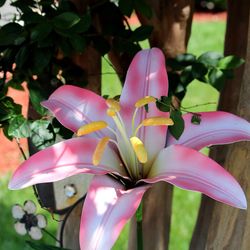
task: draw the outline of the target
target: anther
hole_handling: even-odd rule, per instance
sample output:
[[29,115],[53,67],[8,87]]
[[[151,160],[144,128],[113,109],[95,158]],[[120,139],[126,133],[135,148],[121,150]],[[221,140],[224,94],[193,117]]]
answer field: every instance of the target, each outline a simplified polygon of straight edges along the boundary
[[80,136],[92,133],[93,132],[106,128],[109,125],[104,121],[94,121],[96,122],[92,122],[87,124],[80,127],[77,132],[77,136]]
[[97,146],[92,157],[92,162],[94,166],[97,166],[100,162],[105,149],[108,142],[109,142],[110,138],[109,137],[105,137],[101,139],[97,145]]
[[115,112],[119,112],[120,110],[120,106],[119,102],[113,99],[108,99],[107,98],[106,103],[110,109],[111,107]]
[[147,161],[147,152],[145,148],[143,143],[138,137],[134,136],[135,137],[131,137],[130,140],[131,143],[135,153],[140,163],[146,163]]
[[147,104],[154,102],[156,102],[156,99],[154,97],[150,96],[145,96],[145,97],[140,99],[135,103],[135,107],[138,108],[139,108],[146,105]]
[[170,126],[174,124],[174,123],[172,119],[158,116],[154,117],[152,117],[144,119],[141,124],[144,126],[161,126],[165,125],[166,126]]

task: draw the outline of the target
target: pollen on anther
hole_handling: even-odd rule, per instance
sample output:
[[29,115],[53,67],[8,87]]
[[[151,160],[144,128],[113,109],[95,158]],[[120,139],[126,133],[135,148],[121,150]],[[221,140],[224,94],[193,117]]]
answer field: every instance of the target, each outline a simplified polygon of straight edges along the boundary
[[120,110],[120,106],[119,102],[113,99],[107,99],[106,101],[106,105],[107,104],[109,108],[113,109],[115,112],[119,112]]
[[156,117],[152,117],[144,119],[141,124],[144,126],[161,126],[165,125],[166,126],[170,126],[174,124],[172,119],[170,118],[163,117],[159,116],[154,116]]
[[145,96],[145,97],[140,99],[135,103],[135,107],[138,108],[139,108],[153,102],[156,102],[156,99],[154,97],[150,96]]
[[97,145],[97,146],[92,157],[92,161],[94,166],[97,166],[100,162],[105,149],[108,142],[109,142],[110,138],[109,137],[105,137],[101,139]]
[[131,143],[138,160],[141,163],[146,163],[148,158],[147,156],[147,152],[145,148],[143,143],[138,137],[134,136],[135,137],[131,137],[130,140]]
[[104,121],[94,121],[96,122],[92,122],[84,125],[79,128],[77,132],[77,136],[80,136],[92,133],[96,131],[98,131],[107,127],[109,125]]

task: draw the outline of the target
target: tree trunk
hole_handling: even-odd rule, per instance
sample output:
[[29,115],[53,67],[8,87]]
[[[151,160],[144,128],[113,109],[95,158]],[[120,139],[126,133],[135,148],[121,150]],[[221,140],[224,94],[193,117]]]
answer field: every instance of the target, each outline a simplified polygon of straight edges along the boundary
[[[153,11],[153,16],[151,19],[147,19],[139,14],[138,17],[141,23],[145,25],[152,25],[154,28],[153,32],[149,40],[151,47],[158,47],[163,50],[167,58],[174,57],[178,54],[186,52],[187,45],[190,35],[192,21],[194,1],[192,0],[172,0],[168,1],[162,0],[154,1],[156,0],[147,0],[148,3]],[[147,191],[143,199],[143,246],[145,250],[150,250],[154,249],[161,250],[165,250],[168,248],[171,218],[172,198],[172,186],[163,182],[153,185],[155,186]],[[131,232],[134,232],[132,237],[130,233],[129,246],[129,250],[136,250],[136,223],[131,223]]]
[[[222,93],[220,101],[219,109],[228,111],[239,115],[249,121],[250,119],[250,84],[250,23],[249,14],[250,4],[248,0],[240,1],[228,1],[228,18],[225,45],[225,54],[234,54],[242,57],[246,59],[245,66],[236,71],[236,77],[232,80],[227,82],[225,88]],[[214,201],[209,198],[204,196],[202,201],[196,226],[190,246],[191,250],[212,249],[231,249],[248,250],[250,243],[250,211],[245,211],[230,207]],[[228,171],[238,180],[246,194],[248,201],[250,198],[250,171],[249,167],[250,149],[250,142],[243,142],[227,146],[218,146],[213,149],[211,154],[216,161],[225,166]],[[235,36],[236,29],[238,36]]]

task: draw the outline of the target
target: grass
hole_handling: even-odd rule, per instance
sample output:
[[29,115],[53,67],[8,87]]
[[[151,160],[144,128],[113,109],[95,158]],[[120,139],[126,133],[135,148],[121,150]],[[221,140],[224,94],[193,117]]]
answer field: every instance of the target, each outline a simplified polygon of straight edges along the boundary
[[[198,193],[190,192],[176,188],[174,189],[173,210],[170,240],[170,250],[184,250],[188,249],[189,243],[197,214],[200,201],[200,196]],[[0,223],[1,227],[0,240],[0,250],[4,250],[8,249],[15,250],[25,250],[31,249],[25,244],[25,240],[29,240],[29,237],[22,237],[16,234],[13,227],[13,220],[11,216],[11,206],[16,203],[23,204],[24,201],[30,199],[35,200],[32,189],[28,188],[20,191],[8,191],[7,186],[9,176],[7,175],[0,178]],[[225,22],[211,22],[207,23],[193,23],[192,35],[189,46],[188,51],[197,55],[210,50],[222,52],[223,44],[223,36],[225,29]],[[205,103],[212,102],[216,103],[218,98],[218,92],[205,84],[195,81],[189,85],[187,94],[182,104],[184,107],[188,107]],[[104,74],[103,79],[104,84],[102,90],[103,94],[107,94],[113,96],[120,94],[121,89],[121,85],[116,75],[112,74]],[[126,226],[113,250],[121,250],[126,249],[127,242],[128,226]],[[39,209],[39,211],[47,216],[49,222],[48,231],[56,235],[57,222],[53,221],[50,214],[43,210]],[[211,105],[199,106],[188,110],[192,111],[205,111],[216,109],[216,104]],[[104,60],[103,65],[104,72],[112,72],[112,69]],[[42,241],[48,244],[55,244],[48,236],[45,236]]]

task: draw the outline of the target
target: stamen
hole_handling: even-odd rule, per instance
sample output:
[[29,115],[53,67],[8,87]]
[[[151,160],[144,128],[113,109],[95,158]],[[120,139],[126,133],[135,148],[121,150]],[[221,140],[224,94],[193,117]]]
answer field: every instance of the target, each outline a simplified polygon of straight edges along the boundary
[[174,124],[172,119],[158,116],[154,117],[152,117],[144,119],[141,124],[144,126],[158,126],[167,125],[169,126]]
[[120,105],[119,102],[113,99],[108,99],[107,98],[106,103],[110,109],[111,107],[115,112],[119,112],[121,108],[120,109]]
[[112,108],[108,108],[106,112],[108,116],[112,117],[116,115],[116,111]]
[[134,136],[135,137],[131,137],[130,140],[131,143],[135,153],[137,157],[139,162],[142,163],[146,163],[147,161],[147,152],[142,141],[139,138]]
[[134,133],[134,135],[136,135],[139,129],[143,126],[170,126],[174,124],[172,119],[158,116],[154,117],[152,117],[144,119],[139,125],[136,129]]
[[154,97],[150,96],[145,96],[145,97],[140,99],[135,103],[135,107],[138,108],[139,108],[146,105],[147,104],[154,102],[156,102],[156,99]]
[[105,137],[101,139],[97,145],[97,146],[92,157],[92,161],[94,166],[97,166],[99,164],[105,149],[108,142],[109,142],[110,138],[109,137]]
[[80,136],[92,133],[93,132],[106,128],[109,125],[104,121],[94,121],[96,122],[92,122],[87,124],[80,127],[77,132],[77,136]]

